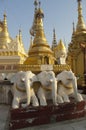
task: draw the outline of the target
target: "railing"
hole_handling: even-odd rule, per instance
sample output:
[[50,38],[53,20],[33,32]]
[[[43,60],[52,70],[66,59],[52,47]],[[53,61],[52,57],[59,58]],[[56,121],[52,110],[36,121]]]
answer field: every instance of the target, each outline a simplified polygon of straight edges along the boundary
[[0,65],[0,73],[9,72],[13,72],[22,71],[20,70],[24,71],[28,71],[29,70],[33,72],[37,72],[45,70],[53,70],[55,72],[60,72],[64,70],[70,70],[70,66],[68,65],[28,65],[18,64],[20,65],[16,64],[2,64],[4,65]]

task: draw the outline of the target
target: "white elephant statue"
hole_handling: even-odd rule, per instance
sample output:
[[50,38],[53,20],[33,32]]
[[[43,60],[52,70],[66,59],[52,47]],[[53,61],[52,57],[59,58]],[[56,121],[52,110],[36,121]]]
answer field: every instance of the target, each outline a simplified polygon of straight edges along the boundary
[[34,74],[30,71],[25,72],[21,71],[19,72],[18,72],[12,77],[10,78],[12,79],[10,79],[13,84],[14,82],[13,89],[13,97],[12,108],[19,108],[19,104],[22,99],[26,98],[27,99],[27,103],[24,105],[23,103],[23,106],[27,106],[31,104],[30,103],[32,100],[32,105],[35,106],[39,106],[39,103],[37,98],[34,92],[34,89],[32,88],[33,82],[35,82],[37,79],[36,75]]
[[49,96],[52,100],[54,105],[57,105],[57,82],[55,77],[55,73],[52,71],[44,71],[40,72],[37,76],[39,82],[40,80],[41,86],[38,91],[37,93],[40,103],[40,105],[45,106],[47,105],[47,98],[49,98]]
[[69,94],[70,96],[72,94],[76,100],[77,101],[83,101],[83,99],[81,95],[81,94],[78,93],[77,86],[77,79],[73,72],[71,70],[69,71],[63,70],[65,71],[63,71],[56,76],[57,82],[57,89],[58,87],[57,92],[59,96],[60,94],[61,98],[62,96],[63,102],[70,102],[69,98]]

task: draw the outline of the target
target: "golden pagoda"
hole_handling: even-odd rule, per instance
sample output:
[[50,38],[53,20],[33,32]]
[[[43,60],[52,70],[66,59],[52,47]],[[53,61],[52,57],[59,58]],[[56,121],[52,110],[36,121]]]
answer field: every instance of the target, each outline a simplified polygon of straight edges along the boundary
[[75,30],[74,23],[73,24],[73,30],[71,42],[68,47],[68,64],[72,66],[71,67],[73,71],[79,79],[78,78],[78,83],[81,87],[83,85],[83,81],[84,81],[86,82],[84,78],[84,74],[86,74],[86,68],[85,63],[86,65],[86,58],[85,60],[86,54],[85,50],[86,51],[85,47],[86,49],[86,27],[83,17],[82,13],[82,9],[81,0],[77,0],[78,4],[78,21],[76,27],[76,28]]
[[[35,0],[34,4],[35,6],[34,16],[32,28],[30,30],[31,37],[30,46],[28,52],[28,57],[25,61],[23,65],[20,66],[20,70],[24,70],[25,71],[30,70],[34,72],[35,73],[37,73],[44,70],[52,70],[56,73],[58,73],[64,70],[70,70],[70,66],[66,64],[62,65],[57,63],[57,60],[55,56],[54,47],[58,46],[57,45],[56,40],[55,28],[53,31],[53,40],[52,47],[50,47],[48,43],[44,32],[43,21],[44,15],[43,11],[40,7],[40,1],[39,3],[37,2],[39,1]],[[39,4],[39,8],[38,5],[38,3]]]
[[[43,11],[40,7],[39,5],[39,8],[35,8],[34,22],[32,28],[33,30],[30,31],[32,36],[34,34],[33,41],[31,40],[32,41],[30,46],[28,54],[28,58],[25,60],[24,64],[31,65],[35,65],[48,64],[52,64],[53,66],[55,59],[53,52],[48,44],[47,40],[46,39],[45,32],[44,34],[43,21],[44,15]],[[32,33],[33,31],[34,33]]]
[[6,17],[7,17],[5,12],[3,21],[0,21],[0,65],[11,64],[9,65],[14,64],[19,64],[23,63],[27,56],[26,52],[25,51],[22,39],[22,35],[20,30],[19,29],[19,34],[17,35],[15,39],[11,38],[8,31],[7,21]]

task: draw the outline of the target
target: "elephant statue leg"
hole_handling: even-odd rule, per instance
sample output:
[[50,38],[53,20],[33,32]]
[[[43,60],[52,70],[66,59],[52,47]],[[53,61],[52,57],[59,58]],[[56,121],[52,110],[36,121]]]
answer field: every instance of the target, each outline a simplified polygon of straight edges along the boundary
[[62,97],[64,102],[70,102],[69,98],[67,94],[63,94]]
[[[82,100],[83,102],[83,98],[81,94],[79,93],[77,93],[77,101],[81,102]],[[74,93],[73,95],[72,93],[73,97],[75,97]]]
[[58,93],[57,96],[57,102],[60,103],[64,103],[63,98],[62,100],[62,95],[61,97]]
[[19,98],[18,98],[15,96],[12,103],[12,108],[17,109],[15,108],[19,108]]
[[42,106],[46,106],[47,104],[46,100],[45,95],[44,89],[41,87],[40,87],[37,93],[38,97],[40,101],[40,105]]
[[70,102],[69,97],[67,93],[67,91],[70,91],[68,90],[61,84],[59,84],[58,89],[58,96],[59,94],[62,98],[64,103],[65,102]]
[[31,89],[31,98],[32,106],[39,106],[39,103],[37,98],[33,89]]

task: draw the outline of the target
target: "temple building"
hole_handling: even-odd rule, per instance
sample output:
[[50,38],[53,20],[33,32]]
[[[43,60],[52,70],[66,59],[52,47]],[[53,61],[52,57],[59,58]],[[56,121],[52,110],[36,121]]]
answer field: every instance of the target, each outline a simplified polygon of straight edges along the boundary
[[26,59],[27,55],[24,48],[24,43],[23,45],[21,30],[19,30],[19,34],[17,35],[15,39],[12,39],[9,34],[8,30],[7,21],[6,16],[7,18],[6,14],[4,14],[4,18],[3,21],[0,21],[0,65],[11,64],[9,65],[14,64],[23,64],[24,60]]
[[82,13],[82,9],[81,0],[78,0],[78,21],[76,27],[75,27],[73,22],[73,30],[71,42],[68,47],[68,63],[71,67],[73,71],[76,75],[78,78],[78,84],[80,85],[84,84],[82,85],[86,85],[85,83],[86,81],[86,25],[84,21],[84,19]]

